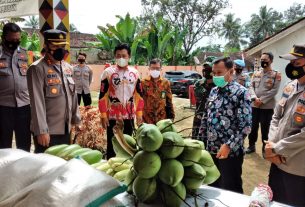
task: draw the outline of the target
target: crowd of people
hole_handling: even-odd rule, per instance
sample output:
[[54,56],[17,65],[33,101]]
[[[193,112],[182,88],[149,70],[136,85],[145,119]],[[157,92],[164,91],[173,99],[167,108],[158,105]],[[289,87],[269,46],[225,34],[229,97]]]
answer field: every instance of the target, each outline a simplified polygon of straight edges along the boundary
[[[285,68],[286,76],[293,80],[284,87],[280,101],[276,102],[275,96],[278,92],[282,77],[281,73],[272,69],[273,55],[268,52],[261,54],[261,68],[250,77],[244,70],[245,62],[239,59],[234,61],[227,57],[218,58],[203,64],[203,78],[195,83],[196,109],[193,124],[192,138],[202,140],[221,173],[221,177],[212,185],[217,187],[242,193],[242,167],[245,153],[254,153],[260,125],[263,145],[262,151],[264,158],[271,162],[269,182],[274,194],[274,200],[298,206],[305,206],[305,45],[295,45],[290,53],[280,57],[291,61]],[[90,85],[93,78],[93,72],[86,62],[87,54],[80,52],[77,59],[78,64],[73,67],[65,61],[67,40],[65,32],[53,29],[44,32],[44,56],[28,67],[26,51],[20,47],[21,29],[15,23],[7,23],[3,28],[0,59],[0,148],[11,148],[14,132],[17,148],[30,151],[32,135],[36,153],[44,152],[50,146],[70,143],[70,131],[72,126],[80,127],[81,121],[79,110],[81,99],[86,107],[91,105]],[[135,128],[143,123],[155,124],[162,119],[175,119],[170,82],[161,76],[162,64],[161,59],[151,59],[149,66],[149,76],[141,80],[138,70],[128,64],[131,54],[131,48],[126,44],[119,44],[113,51],[116,64],[108,67],[102,72],[98,106],[101,119],[101,127],[107,130],[107,160],[115,155],[112,144],[113,128],[117,120],[124,120],[124,134],[132,135]],[[249,148],[244,148],[246,136],[249,140]]]

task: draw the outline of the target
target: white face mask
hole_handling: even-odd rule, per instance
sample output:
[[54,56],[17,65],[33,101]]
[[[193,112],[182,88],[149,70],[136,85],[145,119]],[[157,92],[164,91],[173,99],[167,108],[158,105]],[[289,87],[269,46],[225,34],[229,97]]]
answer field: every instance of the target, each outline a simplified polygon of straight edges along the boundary
[[160,75],[160,71],[158,70],[150,70],[150,75],[154,78],[158,78]]
[[127,66],[128,64],[128,59],[122,58],[118,58],[120,59],[116,59],[116,62],[118,66],[123,67]]

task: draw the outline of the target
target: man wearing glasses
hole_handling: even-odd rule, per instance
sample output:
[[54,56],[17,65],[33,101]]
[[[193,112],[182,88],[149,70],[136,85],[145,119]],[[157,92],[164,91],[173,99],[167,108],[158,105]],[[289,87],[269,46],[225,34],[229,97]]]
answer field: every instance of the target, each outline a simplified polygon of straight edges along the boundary
[[166,79],[165,79],[160,76],[161,69],[162,64],[160,59],[151,59],[149,68],[150,76],[142,81],[143,93],[144,104],[143,119],[145,123],[155,124],[159,121],[163,119],[174,119],[175,115],[172,102],[172,94],[170,86],[170,82]]

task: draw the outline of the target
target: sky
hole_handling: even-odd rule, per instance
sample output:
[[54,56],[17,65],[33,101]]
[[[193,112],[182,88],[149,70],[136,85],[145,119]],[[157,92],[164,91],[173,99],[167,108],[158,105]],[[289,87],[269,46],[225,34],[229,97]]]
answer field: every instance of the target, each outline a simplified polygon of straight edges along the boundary
[[[117,22],[117,18],[114,16],[118,15],[125,16],[128,11],[133,17],[140,15],[142,11],[141,6],[141,0],[69,0],[70,12],[70,23],[75,24],[79,31],[85,33],[91,33],[95,34],[99,32],[97,25],[105,26],[107,23],[114,24]],[[235,14],[235,17],[241,18],[242,22],[247,22],[250,18],[251,14],[258,13],[259,7],[266,5],[271,8],[271,7],[278,11],[283,11],[290,7],[294,2],[301,3],[305,3],[305,0],[229,0],[231,6],[223,11],[223,14],[231,12]]]

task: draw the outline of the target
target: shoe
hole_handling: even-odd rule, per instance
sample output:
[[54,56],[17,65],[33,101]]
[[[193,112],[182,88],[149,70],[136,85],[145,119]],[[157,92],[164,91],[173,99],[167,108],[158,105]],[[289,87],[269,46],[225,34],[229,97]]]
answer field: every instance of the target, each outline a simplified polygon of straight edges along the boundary
[[256,152],[255,146],[249,146],[246,150],[246,154],[250,154]]

